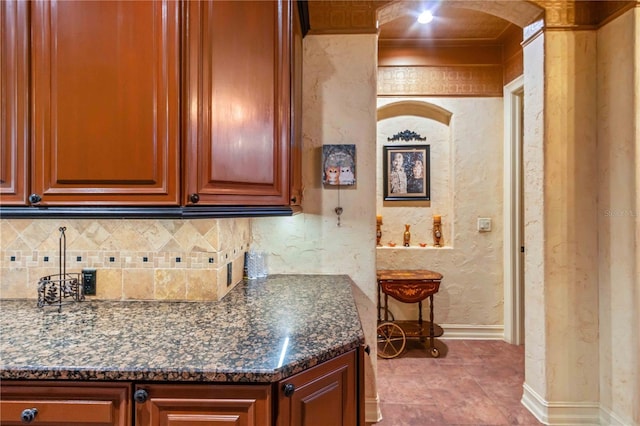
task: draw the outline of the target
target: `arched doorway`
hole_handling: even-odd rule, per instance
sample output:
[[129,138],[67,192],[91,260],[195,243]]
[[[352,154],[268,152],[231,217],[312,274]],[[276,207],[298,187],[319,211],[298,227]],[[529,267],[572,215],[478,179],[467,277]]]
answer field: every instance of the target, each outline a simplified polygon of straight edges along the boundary
[[[494,218],[494,223],[501,224],[504,242],[501,271],[503,283],[497,291],[502,291],[504,339],[509,342],[519,344],[524,342],[524,309],[522,237],[522,216],[521,153],[523,113],[523,98],[522,29],[540,16],[543,10],[531,2],[475,1],[452,1],[419,3],[406,1],[395,1],[378,9],[378,20],[380,28],[379,51],[379,94],[387,98],[396,95],[427,99],[434,96],[489,97],[503,97],[503,81],[511,81],[508,91],[504,95],[506,109],[499,114],[504,115],[504,128],[496,136],[504,139],[504,144],[496,152],[502,151],[504,168],[502,172],[503,198],[497,202],[504,203],[504,212]],[[484,54],[489,58],[495,52],[485,46],[485,39],[499,32],[503,33],[495,39],[505,45],[503,51],[511,51],[512,57],[501,63],[487,61],[482,71],[455,55],[476,55],[475,61]],[[433,11],[441,25],[433,29],[416,28],[414,22],[419,12],[428,8]],[[494,76],[493,89],[471,88],[475,82],[477,86],[491,80],[489,68],[496,69],[501,67],[504,75]],[[520,51],[513,54],[514,48],[505,35],[509,31],[519,38],[516,48]],[[474,40],[471,35],[475,30],[483,40]],[[426,81],[432,78],[438,80],[439,87]],[[465,76],[451,85],[448,80],[459,78],[460,74]],[[482,215],[483,206],[478,205],[478,215]],[[399,77],[402,81],[396,84],[391,80]],[[475,44],[476,53],[467,48]],[[379,116],[386,114],[381,108]],[[541,164],[538,173],[542,174]]]

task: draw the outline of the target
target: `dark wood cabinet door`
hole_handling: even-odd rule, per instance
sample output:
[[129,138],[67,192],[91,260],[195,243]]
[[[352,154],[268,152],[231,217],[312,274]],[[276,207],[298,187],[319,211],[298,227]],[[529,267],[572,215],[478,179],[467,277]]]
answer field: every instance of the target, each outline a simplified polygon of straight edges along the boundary
[[131,204],[179,205],[179,173],[180,7],[177,1],[164,0],[134,1],[73,1],[39,0],[32,3],[32,64],[33,126],[32,191],[42,197],[41,205],[126,205]]
[[271,389],[269,385],[193,385],[171,384],[150,384],[148,385],[138,385],[137,389],[144,390],[149,398],[143,403],[136,403],[135,411],[136,417],[136,426],[181,426],[196,425],[271,426]]
[[298,1],[294,1],[292,15],[292,44],[291,48],[292,54],[292,87],[291,124],[290,159],[290,204],[294,206],[300,206],[302,202],[303,190],[301,158],[302,153],[302,100],[303,56],[303,33]]
[[[285,380],[280,383],[278,422],[278,426],[356,426],[358,421],[356,351],[353,351],[302,372]],[[293,392],[289,397],[284,392],[287,385],[293,386]]]
[[29,27],[28,2],[20,1],[1,1],[0,6],[0,161],[0,204],[5,205],[23,205],[27,204],[28,178],[29,106]]
[[188,26],[185,115],[185,205],[194,203],[220,205],[289,205],[289,157],[291,88],[290,37],[291,13],[289,0],[222,1],[188,2]]
[[22,420],[23,415],[33,415],[32,423],[36,425],[102,425],[131,426],[130,399],[130,385],[114,383],[68,383],[17,382],[3,381],[0,391],[0,425],[20,425],[25,424]]

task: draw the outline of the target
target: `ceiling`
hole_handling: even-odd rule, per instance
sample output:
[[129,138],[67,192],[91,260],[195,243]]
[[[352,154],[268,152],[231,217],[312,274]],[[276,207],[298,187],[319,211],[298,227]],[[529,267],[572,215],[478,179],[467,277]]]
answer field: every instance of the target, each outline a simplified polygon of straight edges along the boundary
[[[547,7],[547,24],[553,24],[570,28],[576,26],[596,27],[626,8],[633,7],[636,1],[600,0],[578,0],[569,8],[570,3],[548,2],[544,0],[534,0],[518,2],[515,6],[513,0],[365,0],[307,0],[309,34],[379,33],[379,41],[408,41],[422,39],[487,43],[498,39],[512,25],[523,27],[540,18],[543,14],[543,9],[540,5]],[[416,23],[418,13],[425,8],[431,9],[435,19],[430,24],[422,25]],[[553,19],[560,20],[554,23]]]
[[[419,1],[369,1],[363,0],[357,1],[313,0],[308,2],[310,34],[353,33],[378,33],[380,41],[407,41],[421,39],[427,39],[447,41],[488,41],[497,40],[512,24],[506,20],[484,12],[460,7],[465,2]],[[425,25],[417,23],[417,15],[426,8],[433,12],[434,20],[430,23]]]
[[408,13],[379,26],[379,40],[383,41],[390,40],[399,41],[406,40],[427,39],[443,41],[490,41],[497,40],[511,24],[506,20],[484,13],[472,10],[449,7],[442,5],[436,8],[430,8],[434,17],[433,21],[427,24],[419,24],[416,19],[422,10],[419,6],[407,10]]

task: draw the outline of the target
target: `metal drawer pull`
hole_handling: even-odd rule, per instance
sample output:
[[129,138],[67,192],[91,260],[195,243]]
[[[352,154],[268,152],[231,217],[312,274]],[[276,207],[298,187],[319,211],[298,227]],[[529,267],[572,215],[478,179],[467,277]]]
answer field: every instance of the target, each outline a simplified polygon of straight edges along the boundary
[[143,389],[140,389],[135,391],[134,396],[134,400],[138,403],[144,403],[148,400],[149,396],[147,391]]
[[29,408],[31,409],[26,409],[22,411],[21,415],[21,419],[22,423],[26,424],[30,423],[35,419],[38,412],[37,408]]
[[282,388],[285,396],[288,397],[292,396],[295,390],[295,386],[293,384],[289,383],[285,384],[284,384]]

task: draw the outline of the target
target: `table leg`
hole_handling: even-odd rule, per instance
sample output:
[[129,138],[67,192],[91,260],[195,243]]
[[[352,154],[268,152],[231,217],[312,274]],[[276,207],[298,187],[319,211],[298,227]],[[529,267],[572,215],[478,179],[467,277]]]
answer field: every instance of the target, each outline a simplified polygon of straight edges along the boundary
[[422,301],[419,301],[418,304],[419,313],[418,320],[418,327],[420,338],[420,342],[424,342],[423,329],[423,325],[422,306]]
[[388,296],[385,292],[384,299],[384,316],[385,322],[388,321]]
[[433,295],[429,295],[430,313],[430,323],[429,327],[430,339],[430,348],[433,349],[434,347],[434,337],[435,333],[434,320],[434,312],[433,299]]
[[378,323],[381,319],[381,312],[380,312],[382,308],[381,306],[380,293],[380,284],[378,281],[377,294],[377,305],[378,311],[377,315]]

